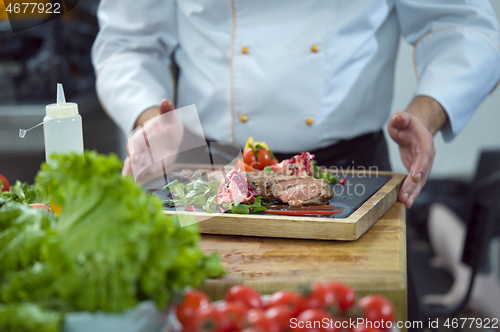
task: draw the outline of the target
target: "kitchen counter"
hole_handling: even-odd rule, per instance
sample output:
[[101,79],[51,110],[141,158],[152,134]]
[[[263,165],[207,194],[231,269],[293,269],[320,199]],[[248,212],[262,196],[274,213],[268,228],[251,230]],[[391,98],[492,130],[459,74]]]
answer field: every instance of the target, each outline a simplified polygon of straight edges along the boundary
[[209,280],[203,288],[213,300],[221,299],[229,288],[236,284],[244,284],[254,287],[263,294],[270,294],[281,289],[296,290],[300,285],[311,282],[340,281],[351,285],[361,296],[371,293],[379,293],[389,298],[396,307],[398,321],[406,321],[407,313],[406,234],[406,211],[403,204],[397,202],[363,235],[357,241],[334,241],[215,235],[202,235],[201,247],[207,252],[218,251],[222,258],[222,262],[229,275],[223,279]]

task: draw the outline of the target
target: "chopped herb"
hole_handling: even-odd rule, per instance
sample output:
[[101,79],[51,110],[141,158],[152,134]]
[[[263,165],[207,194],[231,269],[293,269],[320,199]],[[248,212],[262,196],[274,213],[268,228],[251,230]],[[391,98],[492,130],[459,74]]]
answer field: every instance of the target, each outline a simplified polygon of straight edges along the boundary
[[242,214],[249,214],[250,212],[255,213],[265,211],[266,209],[265,207],[261,205],[261,202],[262,196],[257,196],[253,204],[241,203],[237,201],[228,204],[224,204],[224,208],[228,209],[227,210],[227,213]]

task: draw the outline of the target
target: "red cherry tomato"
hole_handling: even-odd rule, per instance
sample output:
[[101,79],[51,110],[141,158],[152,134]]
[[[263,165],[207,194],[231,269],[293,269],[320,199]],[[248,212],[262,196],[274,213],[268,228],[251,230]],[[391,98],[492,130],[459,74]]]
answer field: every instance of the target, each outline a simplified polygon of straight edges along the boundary
[[276,305],[271,307],[265,311],[265,315],[270,319],[274,321],[278,324],[280,332],[286,332],[291,331],[290,321],[293,317],[295,313],[295,309],[285,305]]
[[269,332],[259,327],[252,327],[250,328],[246,328],[241,331],[242,332]]
[[271,162],[271,165],[277,165],[279,163],[278,159],[277,159],[274,157]]
[[338,302],[335,294],[327,288],[322,284],[318,283],[314,283],[308,288],[300,299],[297,305],[299,312],[309,309],[324,308],[329,309],[332,307],[338,307]]
[[193,330],[197,332],[221,332],[221,325],[222,317],[220,313],[217,308],[211,305],[206,305],[208,306],[203,306],[198,309],[195,314],[194,319],[193,325]]
[[6,177],[1,174],[0,175],[0,180],[3,180],[3,185],[2,183],[1,191],[9,191],[10,189],[10,184]]
[[187,326],[193,323],[193,319],[198,308],[203,306],[207,306],[210,304],[210,300],[207,295],[203,292],[198,290],[189,290],[184,293],[184,298],[182,302],[177,306],[176,313],[177,318],[181,324]]
[[354,290],[349,286],[342,283],[336,282],[329,282],[324,284],[324,287],[331,291],[336,295],[339,306],[342,311],[346,311],[348,309],[353,306],[356,300],[356,294]]
[[368,326],[365,324],[357,324],[352,330],[352,332],[380,332],[383,330],[373,327],[373,324],[370,325],[372,326]]
[[241,325],[247,309],[242,304],[238,303],[225,302],[217,307],[222,317],[222,322],[223,322],[221,330],[223,332],[231,332],[239,329]]
[[290,291],[286,290],[281,290],[283,291],[278,291],[272,294],[269,298],[267,302],[267,307],[270,308],[283,305],[288,307],[291,308],[295,308],[300,300],[300,295],[295,292]]
[[236,285],[231,288],[226,294],[225,299],[228,302],[239,302],[244,306],[249,309],[253,309],[257,308],[258,309],[262,308],[262,301],[259,293],[254,289],[248,286],[242,285]]
[[250,309],[246,314],[243,320],[242,325],[245,329],[250,327],[253,328],[258,327],[256,328],[261,328],[268,332],[280,332],[280,326],[278,322],[275,318],[267,316],[265,312],[261,309]]
[[329,314],[326,310],[322,309],[309,309],[302,312],[297,318],[295,331],[306,332],[313,332],[322,331],[337,332],[338,330],[335,326],[335,320],[333,316]]
[[272,159],[269,152],[264,148],[259,148],[257,152],[257,156],[258,168],[259,170],[263,170],[266,166],[270,166],[272,163]]
[[249,147],[245,149],[243,153],[243,159],[244,163],[255,168],[254,165],[256,165],[256,158],[253,149],[250,147]]
[[374,294],[363,297],[359,300],[357,304],[359,307],[363,309],[363,318],[368,321],[377,322],[375,321],[382,322],[383,319],[383,326],[386,327],[386,321],[394,322],[395,316],[395,310],[393,305],[388,299],[383,296]]

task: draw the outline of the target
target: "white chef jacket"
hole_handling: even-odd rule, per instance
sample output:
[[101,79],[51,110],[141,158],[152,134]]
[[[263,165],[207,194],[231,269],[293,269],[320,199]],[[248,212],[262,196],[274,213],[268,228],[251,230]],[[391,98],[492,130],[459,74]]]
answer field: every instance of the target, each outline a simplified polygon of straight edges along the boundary
[[[211,140],[244,144],[249,136],[266,143],[276,152],[296,152],[322,148],[338,141],[381,130],[387,120],[391,109],[395,62],[400,34],[414,47],[415,70],[419,80],[415,95],[427,95],[438,101],[447,113],[449,121],[442,130],[447,141],[461,131],[482,101],[500,79],[499,25],[488,0],[161,0],[101,0],[98,11],[100,30],[92,50],[92,58],[96,70],[98,95],[105,109],[125,133],[130,133],[137,118],[144,110],[176,95],[176,107],[196,104],[205,136]],[[172,55],[181,71],[175,89],[170,68]],[[190,119],[183,119],[188,129]]]

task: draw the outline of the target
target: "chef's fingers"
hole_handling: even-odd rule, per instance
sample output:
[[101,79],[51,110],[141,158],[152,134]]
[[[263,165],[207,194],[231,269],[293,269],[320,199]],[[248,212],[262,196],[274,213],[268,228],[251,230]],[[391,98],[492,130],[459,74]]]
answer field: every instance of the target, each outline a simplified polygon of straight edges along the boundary
[[408,145],[410,142],[410,138],[411,132],[407,131],[411,124],[411,115],[400,111],[396,111],[389,119],[387,125],[388,132],[391,138],[399,145]]
[[122,170],[122,175],[132,175],[132,169],[130,161],[130,157],[129,159],[128,155],[124,162],[124,166]]
[[410,209],[418,196],[425,183],[424,178],[417,183],[413,182],[409,177],[406,177],[405,181],[404,181],[399,193],[398,197],[399,201],[403,202],[405,204],[406,208]]
[[174,106],[172,102],[170,100],[166,99],[162,101],[160,105],[159,110],[160,115],[167,113],[173,110],[174,110]]
[[410,125],[411,119],[410,115],[407,113],[400,111],[395,111],[391,116],[389,120],[389,125],[395,128],[400,130],[404,129]]
[[409,174],[404,183],[401,189],[400,198],[405,204],[407,208],[410,208],[416,199],[422,188],[426,182],[433,164],[435,153],[435,149],[432,136],[424,126],[418,126],[415,135],[414,146],[411,147],[412,152],[416,154],[414,157],[414,161],[409,171]]

